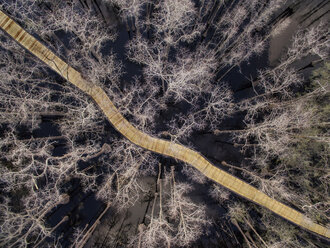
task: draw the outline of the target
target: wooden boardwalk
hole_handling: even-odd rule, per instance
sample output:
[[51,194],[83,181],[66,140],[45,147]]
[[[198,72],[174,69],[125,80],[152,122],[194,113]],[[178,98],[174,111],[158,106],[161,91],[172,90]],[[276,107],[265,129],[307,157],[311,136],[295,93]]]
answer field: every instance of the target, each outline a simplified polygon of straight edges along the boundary
[[236,193],[266,208],[297,225],[324,237],[330,238],[330,231],[325,227],[318,224],[314,223],[301,213],[271,198],[247,183],[218,168],[212,164],[197,152],[183,146],[150,136],[137,129],[129,123],[117,109],[101,87],[93,85],[82,78],[81,74],[71,67],[65,62],[58,57],[49,49],[38,41],[24,30],[8,16],[0,10],[0,26],[6,32],[22,46],[36,56],[64,78],[92,97],[102,110],[114,127],[129,140],[137,145],[154,152],[172,157],[192,165],[207,177]]

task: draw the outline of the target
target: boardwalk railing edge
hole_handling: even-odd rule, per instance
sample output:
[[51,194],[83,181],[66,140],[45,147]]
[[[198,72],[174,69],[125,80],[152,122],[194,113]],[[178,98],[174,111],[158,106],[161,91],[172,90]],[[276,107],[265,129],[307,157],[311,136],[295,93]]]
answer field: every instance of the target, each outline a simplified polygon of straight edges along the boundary
[[222,170],[215,166],[197,152],[181,145],[150,136],[142,132],[129,123],[118,110],[102,88],[86,81],[81,74],[57,56],[49,49],[27,32],[0,9],[0,27],[18,43],[45,63],[56,72],[71,83],[87,94],[92,97],[107,117],[111,124],[124,136],[129,140],[139,146],[154,152],[172,157],[187,163],[194,167],[207,177],[212,180],[227,188],[233,192],[270,210],[276,214],[297,225],[307,230],[326,238],[330,239],[330,230],[325,227],[315,223],[301,213],[268,196],[254,187],[232,175]]

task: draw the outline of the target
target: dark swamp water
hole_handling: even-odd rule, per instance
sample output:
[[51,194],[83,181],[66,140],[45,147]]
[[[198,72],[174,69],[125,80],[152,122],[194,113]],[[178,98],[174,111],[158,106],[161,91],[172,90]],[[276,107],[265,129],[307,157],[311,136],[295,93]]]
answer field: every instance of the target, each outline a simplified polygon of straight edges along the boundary
[[[240,68],[236,68],[229,72],[222,80],[228,82],[234,93],[235,101],[239,101],[254,94],[250,79],[255,78],[258,70],[275,64],[283,49],[288,45],[292,34],[299,25],[306,25],[326,16],[330,8],[330,2],[318,0],[314,1],[302,0],[290,3],[279,12],[276,18],[283,19],[289,18],[291,22],[280,34],[272,38],[262,55],[251,59],[247,63],[243,63]],[[70,247],[73,228],[83,228],[92,226],[105,208],[105,204],[95,199],[94,193],[83,192],[80,182],[77,178],[68,184],[70,199],[69,203],[57,206],[48,214],[47,219],[49,226],[54,226],[65,216],[70,217],[56,231],[57,235],[63,237],[61,242],[64,247]],[[191,247],[242,247],[243,239],[236,228],[232,225],[226,216],[227,209],[211,198],[208,193],[210,182],[203,184],[196,184],[194,190],[190,195],[194,201],[200,201],[207,205],[208,214],[216,220],[214,226]],[[113,234],[117,239],[115,247],[124,247],[119,243],[129,233],[136,232],[138,224],[142,222],[146,214],[150,213],[150,206],[151,198],[149,201],[139,202],[125,213],[117,214],[115,210],[110,208],[102,219],[95,232],[84,247],[106,247],[106,238]],[[226,161],[233,164],[240,164],[245,159],[238,147],[234,146],[228,134],[217,135],[206,131],[193,134],[190,141],[198,151],[215,164],[222,168],[228,170],[220,165],[221,161]],[[142,68],[128,60],[125,53],[126,42],[135,34],[127,30],[127,26],[120,22],[114,11],[96,1],[88,0],[80,0],[85,7],[94,8],[104,19],[110,25],[116,24],[118,31],[118,37],[115,42],[109,45],[119,60],[123,62],[125,74],[122,81],[130,82],[136,76],[142,75]],[[52,117],[44,116],[39,130],[34,133],[34,137],[40,137],[60,135],[58,131],[51,123]],[[222,129],[243,129],[242,116],[238,115],[227,119],[222,122]],[[105,140],[112,136],[121,136],[106,122],[106,131]],[[177,161],[161,156],[157,156],[163,165],[180,165]],[[301,61],[300,68],[304,68],[303,74],[308,75],[314,68],[308,66],[311,61]],[[55,151],[56,155],[64,154],[65,150],[59,141]],[[176,178],[181,181],[187,180],[186,176],[179,171]],[[164,119],[159,120],[161,126],[167,120],[166,115],[174,114],[176,110],[170,110],[174,112],[164,114]],[[230,198],[234,201],[245,201],[245,200],[230,193]],[[154,186],[156,178],[146,178],[146,182]],[[89,165],[81,164],[83,168]],[[102,241],[98,234],[102,234]],[[238,237],[233,240],[232,235]]]

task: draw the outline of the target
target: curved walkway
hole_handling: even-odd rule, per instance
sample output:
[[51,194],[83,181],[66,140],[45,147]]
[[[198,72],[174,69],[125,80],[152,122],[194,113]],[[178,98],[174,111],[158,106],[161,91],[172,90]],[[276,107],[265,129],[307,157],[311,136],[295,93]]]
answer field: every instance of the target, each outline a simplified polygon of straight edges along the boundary
[[103,89],[88,82],[82,78],[81,74],[71,67],[65,62],[58,57],[50,50],[25,31],[9,17],[0,10],[0,27],[5,31],[22,46],[44,62],[50,67],[64,78],[92,97],[102,110],[114,127],[129,140],[137,145],[149,150],[155,152],[175,158],[192,165],[207,177],[236,193],[270,210],[293,223],[310,231],[325,237],[330,238],[330,230],[318,224],[314,223],[301,213],[271,198],[247,183],[218,168],[212,164],[197,152],[178,144],[173,143],[150,136],[137,129],[128,122],[121,114],[106,94]]

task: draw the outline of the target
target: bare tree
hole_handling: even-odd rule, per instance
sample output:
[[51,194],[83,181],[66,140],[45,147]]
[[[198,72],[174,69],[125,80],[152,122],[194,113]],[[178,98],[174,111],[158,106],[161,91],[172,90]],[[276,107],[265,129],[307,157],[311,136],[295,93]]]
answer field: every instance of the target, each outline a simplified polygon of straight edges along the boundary
[[[222,12],[219,18],[214,18],[214,21],[211,22],[215,29],[212,35],[212,38],[209,47],[215,50],[220,60],[220,64],[219,71],[229,67],[222,77],[235,66],[239,66],[242,62],[247,61],[252,55],[261,53],[270,34],[269,23],[274,13],[281,7],[285,0],[270,0],[262,4],[257,0],[252,1],[233,1],[225,6],[226,4],[224,0],[219,2],[223,6],[219,8]],[[260,31],[267,32],[266,35]]]
[[204,228],[212,223],[210,221],[206,216],[205,207],[192,201],[186,194],[192,190],[191,186],[189,184],[176,182],[175,177],[174,167],[172,167],[171,172],[162,179],[159,176],[157,183],[159,188],[159,192],[155,194],[154,200],[151,212],[149,224],[142,226],[139,230],[139,235],[132,239],[132,244],[138,242],[139,247],[171,246],[175,244],[179,246],[187,246],[193,243],[198,237],[204,233]]
[[159,1],[159,3],[155,4],[155,11],[154,18],[151,19],[151,23],[157,32],[155,36],[159,35],[164,38],[167,45],[171,46],[175,46],[181,41],[185,41],[189,42],[194,40],[198,36],[200,35],[200,30],[194,21],[197,16],[197,11],[194,4],[191,0],[176,0],[172,1]]
[[175,237],[175,242],[181,246],[187,246],[197,239],[196,238],[204,233],[203,226],[209,225],[210,223],[206,216],[205,207],[193,202],[185,196],[191,189],[190,185],[183,183],[178,183],[175,181],[174,168],[173,166],[171,170],[172,188],[171,197],[167,207],[168,207],[169,217],[174,220],[178,223],[176,236]]
[[111,157],[106,159],[111,159],[112,162],[103,161],[107,168],[109,174],[105,176],[103,184],[97,193],[97,197],[106,202],[110,202],[117,207],[120,211],[124,210],[133,205],[140,199],[140,197],[148,191],[143,185],[142,180],[143,175],[150,175],[154,173],[154,168],[155,160],[150,153],[139,148],[127,141],[118,141],[113,143],[111,150]]
[[23,199],[16,207],[9,198],[2,198],[0,206],[1,212],[1,219],[0,231],[1,229],[0,243],[2,246],[13,247],[27,247],[28,245],[46,237],[53,236],[52,232],[64,221],[60,221],[56,226],[52,228],[45,225],[44,220],[47,213],[59,204],[67,202],[66,196],[60,195],[56,187],[51,182],[41,190],[35,189],[31,192],[27,191],[24,187],[24,185],[19,186],[15,191],[13,188],[11,193],[16,194],[20,191],[25,195]]
[[221,204],[229,199],[230,193],[227,189],[218,185],[215,184],[214,183],[209,191],[210,195]]

